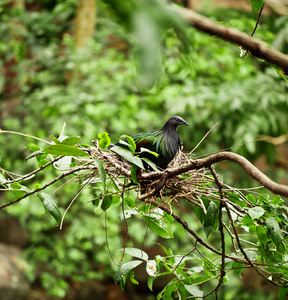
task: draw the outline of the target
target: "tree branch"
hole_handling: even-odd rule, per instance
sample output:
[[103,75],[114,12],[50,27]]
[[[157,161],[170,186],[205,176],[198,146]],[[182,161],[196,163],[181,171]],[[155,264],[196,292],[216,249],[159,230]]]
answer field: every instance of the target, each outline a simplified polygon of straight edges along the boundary
[[248,50],[252,55],[256,57],[261,58],[270,62],[283,69],[283,70],[288,75],[288,56],[276,50],[272,49],[268,46],[262,41],[256,38],[250,36],[235,29],[224,26],[216,23],[208,18],[207,18],[188,9],[182,8],[178,6],[174,6],[170,8],[180,15],[192,25],[196,28],[206,33],[220,37],[220,38],[237,44]]
[[[250,176],[261,184],[267,189],[276,194],[283,196],[288,197],[288,186],[279,184],[273,181],[269,178],[244,157],[238,154],[230,152],[221,152],[202,159],[191,160],[191,162],[187,164],[177,168],[173,168],[165,170],[168,179],[194,169],[208,168],[215,163],[220,162],[226,160],[234,162],[240,165]],[[141,180],[153,180],[157,179],[161,177],[162,173],[153,172],[151,173],[143,173],[141,176]]]

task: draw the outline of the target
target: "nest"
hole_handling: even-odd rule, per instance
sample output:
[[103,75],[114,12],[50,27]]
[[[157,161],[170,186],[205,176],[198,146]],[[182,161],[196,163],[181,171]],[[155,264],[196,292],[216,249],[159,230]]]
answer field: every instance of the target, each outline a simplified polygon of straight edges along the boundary
[[[113,152],[100,149],[96,140],[95,147],[90,152],[92,158],[96,158],[101,161],[107,177],[111,179],[118,191],[112,193],[121,196],[125,191],[136,190],[138,200],[146,202],[155,203],[160,206],[167,205],[171,208],[172,203],[179,204],[181,199],[185,199],[190,202],[202,208],[206,213],[206,210],[202,200],[204,195],[207,198],[219,199],[218,190],[211,186],[215,179],[210,174],[208,168],[203,168],[198,170],[193,169],[179,175],[171,177],[169,171],[177,169],[191,162],[191,155],[183,152],[179,150],[177,154],[166,170],[157,172],[153,171],[137,169],[137,177],[138,185],[133,181],[131,175],[131,164],[119,155]],[[97,169],[91,174],[93,179],[99,178],[99,170]]]

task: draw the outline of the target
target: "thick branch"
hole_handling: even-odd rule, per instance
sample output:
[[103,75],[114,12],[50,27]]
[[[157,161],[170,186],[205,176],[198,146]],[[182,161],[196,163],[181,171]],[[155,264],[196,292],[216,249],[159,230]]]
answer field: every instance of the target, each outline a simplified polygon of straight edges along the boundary
[[251,37],[235,29],[229,28],[225,26],[215,23],[215,22],[188,9],[183,8],[175,6],[170,8],[181,16],[196,28],[206,33],[220,37],[220,38],[240,45],[247,50],[254,56],[268,61],[283,69],[286,74],[288,74],[288,56],[276,50],[272,49],[268,46],[262,41],[256,38]]
[[[221,152],[202,159],[191,160],[191,162],[178,168],[168,169],[166,170],[167,178],[170,178],[181,174],[191,170],[196,169],[207,168],[218,162],[226,160],[234,162],[238,164],[243,167],[249,175],[251,177],[256,180],[261,184],[267,189],[276,194],[283,196],[288,197],[288,186],[279,184],[273,181],[269,178],[244,157],[238,154],[230,152]],[[156,179],[160,177],[162,173],[152,172],[154,173],[143,173],[141,177],[142,180],[151,180]]]

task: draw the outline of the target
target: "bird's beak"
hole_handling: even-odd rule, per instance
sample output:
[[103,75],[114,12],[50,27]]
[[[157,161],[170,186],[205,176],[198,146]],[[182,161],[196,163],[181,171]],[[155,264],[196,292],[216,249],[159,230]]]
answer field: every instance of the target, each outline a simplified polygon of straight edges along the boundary
[[182,123],[187,126],[189,126],[189,123],[185,121]]

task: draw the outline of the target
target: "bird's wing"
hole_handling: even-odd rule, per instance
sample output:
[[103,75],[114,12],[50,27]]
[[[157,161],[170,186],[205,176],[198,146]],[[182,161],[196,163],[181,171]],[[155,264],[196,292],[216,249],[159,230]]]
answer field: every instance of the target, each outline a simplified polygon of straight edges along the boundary
[[153,131],[142,133],[137,134],[131,137],[135,140],[136,145],[139,149],[142,147],[146,148],[152,151],[157,151],[155,152],[159,153],[159,149],[161,149],[161,145],[163,140],[163,131],[161,130],[153,130]]

